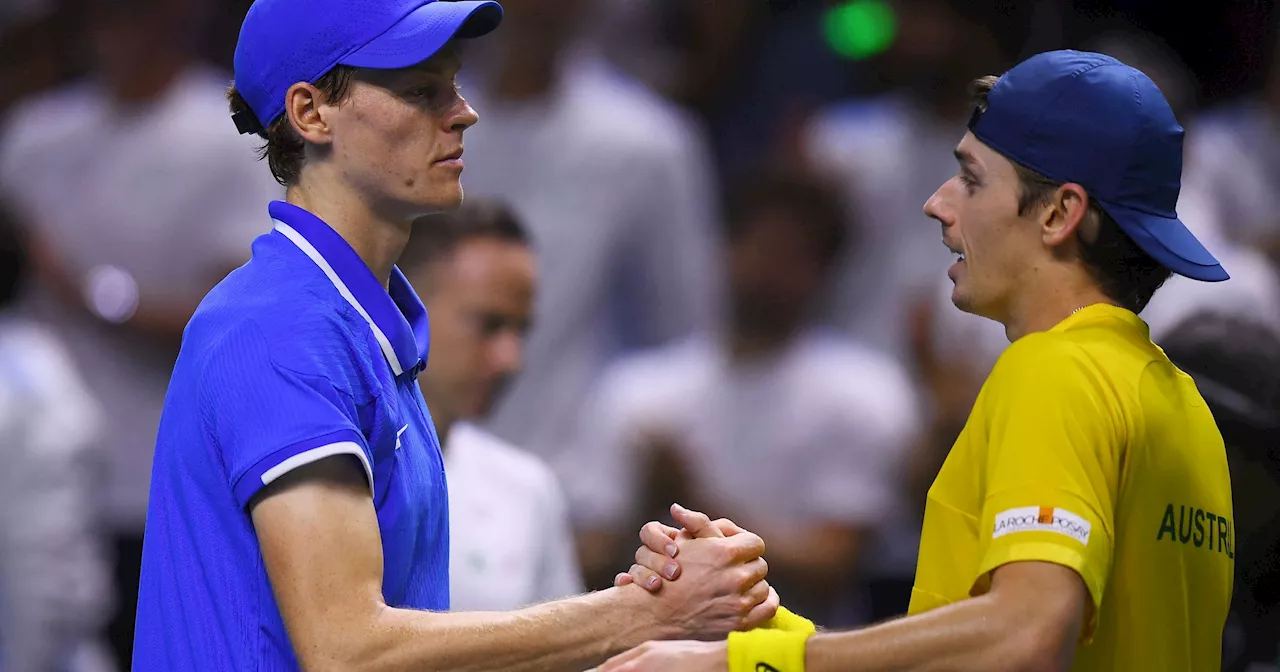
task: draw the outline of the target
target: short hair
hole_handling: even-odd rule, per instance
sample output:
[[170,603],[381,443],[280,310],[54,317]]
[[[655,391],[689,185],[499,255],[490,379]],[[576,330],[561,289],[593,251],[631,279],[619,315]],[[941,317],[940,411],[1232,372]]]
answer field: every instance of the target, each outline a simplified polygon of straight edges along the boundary
[[0,309],[7,308],[15,302],[21,294],[28,276],[30,262],[25,244],[24,236],[12,211],[3,204],[0,204]]
[[[1251,317],[1221,314],[1206,310],[1187,317],[1160,339],[1160,345],[1170,360],[1195,380],[1227,443],[1244,450],[1272,450],[1272,461],[1280,455],[1275,443],[1280,434],[1280,334],[1271,326]],[[1273,468],[1280,473],[1280,462],[1271,462]]]
[[823,264],[829,266],[840,257],[850,242],[850,231],[858,228],[851,224],[851,214],[842,197],[840,190],[823,177],[811,172],[773,169],[762,169],[747,173],[733,182],[725,192],[724,205],[723,234],[729,243],[735,242],[754,225],[753,218],[760,213],[780,212],[793,216],[804,234],[810,237],[821,254]]
[[[1094,199],[1090,197],[1086,217],[1096,222],[1097,239],[1089,241],[1077,234],[1081,260],[1087,271],[1105,295],[1134,313],[1141,313],[1156,291],[1171,277],[1172,272],[1154,259],[1123,231],[1115,221]],[[1019,181],[1018,215],[1024,215],[1032,208],[1048,204],[1053,194],[1064,182],[1053,180],[1011,159]],[[970,94],[973,105],[986,110],[988,95],[998,80],[998,76],[986,76],[973,81],[970,86]]]
[[530,238],[524,227],[511,208],[501,201],[490,199],[467,198],[459,208],[443,213],[424,216],[414,220],[409,240],[400,258],[399,266],[406,271],[419,271],[447,258],[454,253],[462,243],[476,239],[489,239],[524,246],[530,245]]
[[[275,179],[283,186],[290,187],[297,183],[305,162],[305,142],[293,128],[287,114],[283,114],[263,128],[259,135],[266,140],[259,152],[259,160],[265,158]],[[355,69],[345,66],[338,66],[315,81],[315,85],[327,101],[338,104],[347,98]],[[233,83],[227,93],[231,115],[244,113],[254,116],[252,109]]]

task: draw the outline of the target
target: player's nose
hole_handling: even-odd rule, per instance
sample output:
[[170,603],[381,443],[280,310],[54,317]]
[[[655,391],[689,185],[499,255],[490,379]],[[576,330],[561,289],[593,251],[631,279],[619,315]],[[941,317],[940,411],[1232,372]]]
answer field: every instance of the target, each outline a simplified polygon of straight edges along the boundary
[[924,215],[929,218],[941,223],[944,227],[949,227],[954,221],[953,210],[948,203],[945,194],[948,182],[940,186],[925,202],[923,208]]
[[464,99],[459,97],[448,118],[448,127],[450,131],[464,131],[477,123],[479,119],[477,111]]

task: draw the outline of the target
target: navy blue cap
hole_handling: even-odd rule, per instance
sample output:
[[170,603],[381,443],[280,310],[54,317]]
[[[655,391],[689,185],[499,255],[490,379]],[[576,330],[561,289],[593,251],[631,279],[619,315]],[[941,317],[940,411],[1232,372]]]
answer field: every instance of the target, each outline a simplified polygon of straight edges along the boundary
[[376,69],[396,69],[412,66],[428,59],[453,38],[475,38],[496,29],[504,14],[499,3],[489,0],[258,0],[251,5],[242,26],[234,58],[235,85],[257,118],[236,117],[235,122],[242,133],[260,133],[284,112],[286,91],[297,82],[314,82],[339,65]]
[[1176,216],[1176,205],[1180,191],[1184,132],[1159,88],[1145,74],[1111,57],[1097,53],[1064,50],[1041,53],[1026,60],[1002,75],[989,93],[986,110],[975,110],[968,128],[981,141],[1010,160],[1054,180],[1079,184],[1139,247],[1170,271],[1196,280],[1219,281],[1230,279],[1223,267]]

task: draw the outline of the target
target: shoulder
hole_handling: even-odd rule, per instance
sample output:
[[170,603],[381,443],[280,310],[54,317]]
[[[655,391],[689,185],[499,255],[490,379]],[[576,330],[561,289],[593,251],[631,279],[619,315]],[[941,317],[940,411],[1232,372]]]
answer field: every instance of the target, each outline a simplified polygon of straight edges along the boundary
[[506,490],[516,490],[540,497],[559,496],[559,480],[549,465],[539,457],[504,440],[477,425],[467,422],[459,422],[450,430],[449,450],[465,456],[465,461],[470,464],[483,465],[488,481]]
[[182,138],[183,145],[199,152],[202,160],[207,163],[212,161],[219,166],[251,166],[257,162],[256,151],[262,143],[256,136],[240,134],[231,120],[226,93],[232,78],[216,68],[196,67],[185,73],[176,88],[172,112],[166,119],[167,130]]
[[655,393],[660,394],[683,381],[702,378],[708,373],[715,359],[715,350],[708,337],[697,335],[674,341],[666,345],[638,351],[621,356],[606,368],[601,377],[601,387],[612,394],[631,397]]
[[5,385],[11,389],[21,390],[24,394],[51,402],[70,393],[80,394],[85,389],[70,354],[55,334],[43,325],[31,321],[13,318],[0,319],[0,374]]
[[259,252],[255,243],[255,258],[231,273],[208,294],[197,309],[184,334],[183,348],[193,350],[205,369],[215,366],[260,371],[265,364],[302,375],[330,378],[337,389],[350,388],[368,363],[367,335],[360,330],[353,313],[320,272],[301,263],[283,263]]
[[885,150],[906,139],[909,127],[904,118],[907,112],[901,99],[892,95],[836,103],[820,111],[809,120],[804,131],[806,148],[812,153],[827,155],[856,155],[858,151],[875,150]]
[[992,372],[992,377],[1006,378],[1027,375],[1032,373],[1053,375],[1073,372],[1086,367],[1087,361],[1084,350],[1077,340],[1059,332],[1038,332],[1024,336],[1011,343],[997,360]]
[[842,406],[848,405],[869,410],[875,415],[911,413],[916,404],[914,384],[908,371],[893,357],[871,347],[827,331],[815,331],[806,335],[801,342],[801,365],[804,370],[805,378],[818,386],[823,396]]
[[1119,400],[1117,396],[1127,387],[1122,380],[1131,375],[1136,380],[1155,352],[1154,346],[1140,353],[1104,325],[1061,332],[1042,332],[1028,335],[1012,343],[998,359],[984,387],[984,394],[1004,401],[1031,402],[1034,396],[1054,396],[1061,404],[1076,401],[1094,406],[1114,406]]
[[1263,140],[1271,133],[1268,122],[1270,115],[1260,101],[1247,99],[1243,101],[1215,107],[1201,113],[1188,127],[1186,138],[1187,168],[1198,170],[1218,170],[1236,172],[1240,161],[1253,163],[1255,154],[1251,150],[1250,143]]
[[32,151],[39,151],[50,143],[55,143],[77,130],[85,121],[86,111],[96,108],[101,98],[98,86],[94,83],[86,80],[18,102],[5,114],[0,129],[0,144],[8,155],[23,155]]
[[36,416],[23,419],[36,421],[36,432],[57,431],[58,442],[49,442],[69,451],[82,446],[96,434],[100,424],[100,408],[81,378],[68,351],[54,334],[42,325],[27,320],[0,318],[0,397],[11,402],[6,405]]
[[84,106],[93,106],[102,100],[100,85],[91,80],[81,80],[66,86],[45,92],[15,103],[5,115],[5,126],[26,131],[32,131],[48,128],[53,128],[70,123],[84,114]]
[[593,394],[590,415],[592,424],[617,430],[634,425],[670,421],[674,418],[686,417],[695,408],[702,391],[707,389],[713,377],[717,358],[712,344],[706,338],[695,336],[668,345],[624,355],[606,368],[602,373]]

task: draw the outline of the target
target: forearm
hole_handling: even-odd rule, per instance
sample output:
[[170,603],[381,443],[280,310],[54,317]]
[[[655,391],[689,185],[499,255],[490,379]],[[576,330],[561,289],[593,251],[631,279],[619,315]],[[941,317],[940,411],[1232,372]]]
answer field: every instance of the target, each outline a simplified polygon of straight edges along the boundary
[[1027,638],[1022,637],[1025,620],[1000,608],[990,597],[979,597],[910,617],[855,631],[814,636],[806,642],[806,672],[834,672],[855,669],[864,672],[917,671],[946,670],[950,672],[989,672],[1049,669],[1028,667]]
[[[673,627],[660,624],[648,607],[653,598],[635,585],[592,593],[511,612],[436,613],[387,608],[376,617],[370,638],[360,644],[360,652],[353,657],[359,670],[450,670],[459,672],[489,670],[512,671],[555,670],[578,671],[591,667],[616,654],[652,639],[670,638],[682,634]],[[347,670],[352,661],[344,661],[339,667]]]

